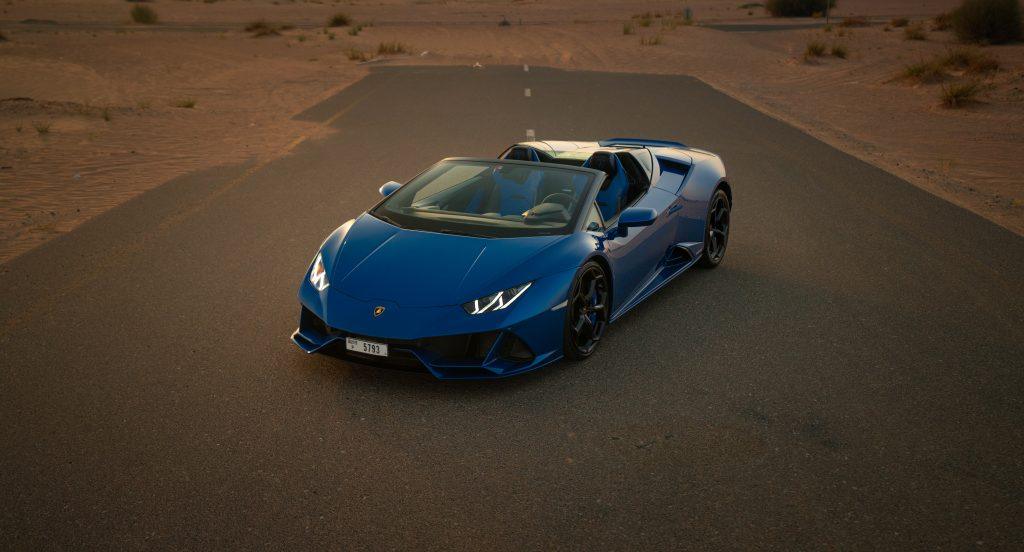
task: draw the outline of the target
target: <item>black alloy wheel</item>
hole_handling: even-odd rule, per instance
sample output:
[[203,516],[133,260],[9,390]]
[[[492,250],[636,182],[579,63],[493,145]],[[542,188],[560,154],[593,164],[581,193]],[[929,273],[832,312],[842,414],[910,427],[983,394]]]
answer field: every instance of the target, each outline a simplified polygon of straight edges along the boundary
[[588,357],[593,353],[602,337],[608,324],[610,307],[610,290],[609,281],[602,266],[596,262],[591,261],[583,265],[577,274],[569,294],[566,309],[566,322],[564,348],[566,356],[571,359],[582,359]]
[[728,197],[723,190],[717,189],[714,194],[709,204],[705,235],[704,250],[700,262],[701,266],[708,268],[713,268],[719,265],[724,258],[729,239],[730,211],[731,205]]

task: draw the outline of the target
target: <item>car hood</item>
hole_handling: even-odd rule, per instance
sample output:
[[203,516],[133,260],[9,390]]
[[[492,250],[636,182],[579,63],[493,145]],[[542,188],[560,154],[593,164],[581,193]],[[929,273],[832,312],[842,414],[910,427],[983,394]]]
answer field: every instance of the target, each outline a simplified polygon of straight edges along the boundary
[[380,300],[411,307],[456,305],[544,275],[542,266],[531,266],[531,270],[515,270],[539,253],[567,236],[563,235],[492,239],[401,229],[365,213],[355,221],[345,236],[330,273],[331,289],[364,300]]

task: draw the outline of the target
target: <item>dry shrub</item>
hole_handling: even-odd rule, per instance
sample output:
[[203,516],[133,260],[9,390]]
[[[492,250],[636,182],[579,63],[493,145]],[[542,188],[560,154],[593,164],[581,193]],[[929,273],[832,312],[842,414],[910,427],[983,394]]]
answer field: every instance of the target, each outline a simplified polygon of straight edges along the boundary
[[765,9],[774,17],[809,17],[816,14],[825,12],[826,2],[835,7],[835,0],[768,0],[765,4]]
[[870,25],[869,21],[865,18],[860,16],[851,16],[843,19],[839,24],[840,27],[865,27]]
[[338,27],[347,26],[352,22],[347,14],[339,12],[340,13],[336,13],[329,18],[327,23],[327,27]]
[[141,5],[134,5],[130,11],[131,18],[135,23],[144,24],[155,24],[158,20],[158,16],[155,10],[149,6]]
[[804,60],[824,56],[827,48],[826,45],[822,42],[815,40],[808,43],[805,49],[804,56]]
[[943,106],[949,108],[954,108],[963,107],[977,101],[977,96],[983,89],[983,85],[979,81],[973,80],[963,82],[955,83],[948,86],[943,86],[940,96]]
[[906,66],[901,75],[902,78],[921,83],[934,83],[939,82],[945,79],[947,75],[944,69],[944,64],[939,60],[933,60],[931,61],[923,61]]
[[923,27],[919,25],[915,25],[913,26],[909,26],[904,29],[904,39],[907,40],[923,41],[927,39],[927,35]]
[[989,54],[976,48],[958,48],[950,51],[943,59],[942,62],[944,66],[962,70],[969,74],[979,75],[992,73],[998,70],[1000,65],[997,59]]
[[410,48],[406,45],[397,41],[387,41],[379,43],[377,50],[377,55],[390,55],[405,54],[409,52]]
[[1022,28],[1021,9],[1019,0],[964,0],[960,7],[955,10],[952,15],[952,26],[957,36],[961,41],[973,42],[1004,43],[1018,41],[1022,36]]

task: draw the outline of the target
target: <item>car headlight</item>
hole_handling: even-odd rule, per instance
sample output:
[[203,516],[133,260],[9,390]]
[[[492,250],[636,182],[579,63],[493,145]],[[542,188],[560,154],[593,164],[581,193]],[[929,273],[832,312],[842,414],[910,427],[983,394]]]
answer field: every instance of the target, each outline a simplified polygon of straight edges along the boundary
[[484,297],[463,304],[462,307],[468,314],[475,315],[504,309],[508,307],[529,288],[532,282],[528,282],[511,288],[505,289]]
[[325,291],[330,285],[327,277],[325,267],[323,261],[322,253],[318,253],[313,263],[310,271],[309,280],[312,286],[319,291]]

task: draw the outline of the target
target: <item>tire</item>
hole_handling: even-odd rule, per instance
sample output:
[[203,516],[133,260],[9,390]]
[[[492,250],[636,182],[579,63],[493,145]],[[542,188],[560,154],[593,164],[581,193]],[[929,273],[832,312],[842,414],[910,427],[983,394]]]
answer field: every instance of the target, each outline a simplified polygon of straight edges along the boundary
[[731,204],[727,194],[720,188],[715,190],[710,200],[704,233],[704,246],[699,265],[704,268],[715,268],[723,261],[728,243],[731,208]]
[[563,349],[565,357],[571,360],[581,360],[591,356],[596,349],[608,325],[610,309],[610,281],[602,265],[594,261],[588,261],[577,272],[567,298],[565,320],[563,335]]

